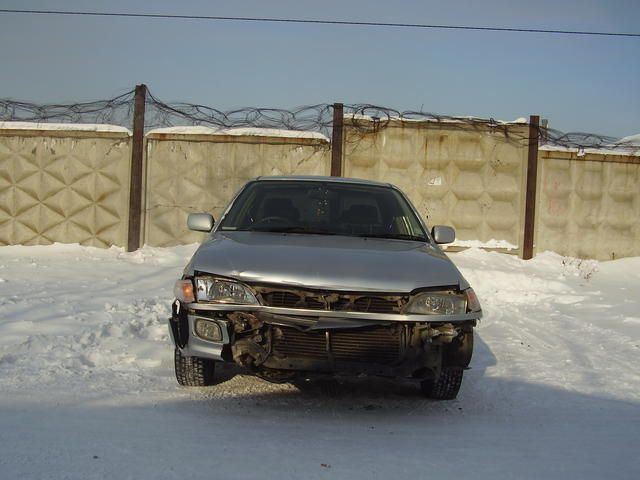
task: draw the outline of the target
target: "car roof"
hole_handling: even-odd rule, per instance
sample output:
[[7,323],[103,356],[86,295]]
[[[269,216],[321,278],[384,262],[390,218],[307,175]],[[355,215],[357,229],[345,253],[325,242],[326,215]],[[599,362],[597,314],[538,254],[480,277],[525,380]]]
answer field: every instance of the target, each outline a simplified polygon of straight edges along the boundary
[[260,176],[255,179],[255,181],[298,181],[342,183],[368,185],[390,187],[396,188],[392,184],[384,182],[380,182],[362,179],[341,177],[323,176]]

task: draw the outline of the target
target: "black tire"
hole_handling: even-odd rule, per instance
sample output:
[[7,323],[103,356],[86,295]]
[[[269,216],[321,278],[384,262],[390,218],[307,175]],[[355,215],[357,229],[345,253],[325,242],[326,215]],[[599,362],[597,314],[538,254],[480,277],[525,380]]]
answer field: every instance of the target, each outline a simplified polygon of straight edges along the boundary
[[443,367],[439,377],[435,380],[423,380],[420,385],[422,392],[427,397],[436,400],[451,400],[456,398],[460,389],[463,377],[464,369],[459,367]]
[[174,359],[175,373],[177,381],[181,386],[193,386],[200,387],[214,385],[215,381],[214,375],[216,362],[214,360],[197,357],[189,357],[182,355],[181,350],[175,347],[174,354]]

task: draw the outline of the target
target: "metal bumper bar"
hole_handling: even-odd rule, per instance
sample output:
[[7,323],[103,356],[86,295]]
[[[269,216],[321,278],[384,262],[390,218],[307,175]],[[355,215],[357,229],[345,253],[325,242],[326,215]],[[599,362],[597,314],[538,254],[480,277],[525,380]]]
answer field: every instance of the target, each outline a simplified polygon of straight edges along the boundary
[[376,313],[364,312],[340,311],[284,308],[258,305],[215,304],[203,303],[191,303],[184,306],[190,311],[200,311],[237,312],[241,311],[305,317],[372,321],[395,322],[410,322],[449,323],[466,322],[480,319],[483,316],[481,311],[455,315],[396,314]]

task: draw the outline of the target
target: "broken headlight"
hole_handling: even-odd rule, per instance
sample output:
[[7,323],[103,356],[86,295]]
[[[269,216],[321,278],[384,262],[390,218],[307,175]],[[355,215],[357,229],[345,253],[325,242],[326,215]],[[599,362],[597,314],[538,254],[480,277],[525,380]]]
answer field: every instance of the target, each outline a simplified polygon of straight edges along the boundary
[[198,301],[231,304],[259,304],[255,296],[248,287],[238,282],[211,277],[196,277],[195,281],[196,285],[196,297]]
[[465,294],[458,294],[451,292],[423,292],[415,295],[410,301],[406,309],[406,313],[413,314],[438,315],[447,315],[462,314],[466,313],[466,304],[467,300]]

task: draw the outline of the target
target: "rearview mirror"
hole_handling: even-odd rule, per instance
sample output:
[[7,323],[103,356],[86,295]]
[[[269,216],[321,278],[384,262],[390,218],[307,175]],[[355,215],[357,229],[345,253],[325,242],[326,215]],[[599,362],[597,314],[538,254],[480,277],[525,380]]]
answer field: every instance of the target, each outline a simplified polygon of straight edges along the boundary
[[189,229],[194,231],[209,232],[211,231],[214,225],[215,221],[212,215],[205,213],[193,213],[188,215],[187,224]]
[[452,227],[443,225],[437,225],[432,228],[432,236],[434,240],[437,244],[447,244],[451,243],[455,241],[455,231]]

